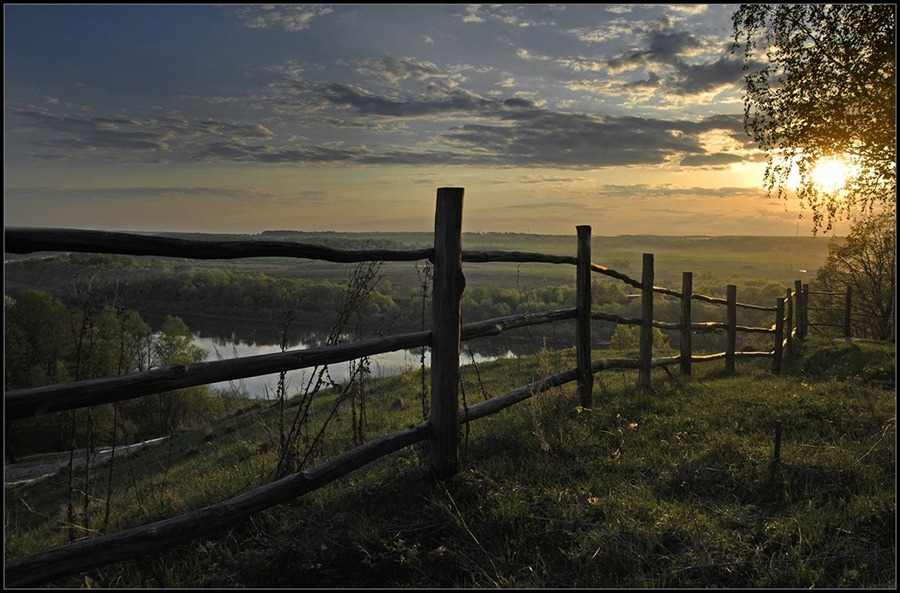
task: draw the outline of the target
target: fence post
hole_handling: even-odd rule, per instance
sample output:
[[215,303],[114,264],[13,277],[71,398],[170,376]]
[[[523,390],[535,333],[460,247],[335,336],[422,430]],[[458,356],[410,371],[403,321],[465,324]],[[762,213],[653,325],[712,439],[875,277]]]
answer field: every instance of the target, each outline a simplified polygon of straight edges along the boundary
[[736,285],[727,285],[726,334],[727,342],[726,346],[725,367],[726,373],[734,373],[735,368],[736,330]]
[[653,306],[654,255],[644,253],[643,257],[642,272],[642,294],[640,344],[638,389],[650,389],[651,375]]
[[781,297],[776,300],[775,332],[774,357],[772,367],[772,373],[778,375],[781,371],[781,366],[783,353],[784,339],[784,327],[785,299]]
[[681,310],[681,343],[680,351],[681,359],[680,363],[682,375],[691,375],[692,337],[691,325],[692,321],[692,272],[683,272]]
[[592,301],[591,278],[591,226],[587,225],[576,226],[577,234],[577,256],[576,321],[577,373],[578,389],[581,408],[592,408],[592,394],[593,376],[591,372],[591,311]]
[[796,336],[798,340],[803,340],[803,334],[802,321],[803,317],[802,288],[802,280],[795,280],[794,288],[795,310],[795,316]]
[[847,285],[846,290],[844,320],[844,336],[848,342],[851,341],[851,316],[852,294],[852,287]]
[[786,317],[785,328],[788,356],[793,358],[793,313],[792,315],[793,307],[793,301],[791,289],[788,287],[786,290]]
[[434,237],[434,270],[432,308],[431,375],[431,425],[430,462],[433,475],[441,481],[454,476],[458,469],[459,447],[458,399],[461,322],[460,303],[465,283],[461,266],[461,231],[464,188],[438,188]]
[[808,333],[809,319],[808,313],[809,291],[809,283],[802,285],[802,296],[801,300],[802,304],[802,338],[806,339]]

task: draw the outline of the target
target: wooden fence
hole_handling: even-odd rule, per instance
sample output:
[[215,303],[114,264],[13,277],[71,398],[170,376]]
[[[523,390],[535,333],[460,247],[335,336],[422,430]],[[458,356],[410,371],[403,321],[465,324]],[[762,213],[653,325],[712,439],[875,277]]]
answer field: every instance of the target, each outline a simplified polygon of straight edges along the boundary
[[[850,340],[852,335],[851,323],[852,319],[852,286],[847,286],[845,292],[808,291],[807,295],[816,295],[822,301],[820,306],[807,306],[806,311],[816,313],[815,318],[823,314],[828,317],[830,321],[809,321],[807,326],[841,328],[843,338]],[[843,322],[837,323],[833,322],[836,318],[841,318]]]
[[[557,386],[576,381],[580,405],[589,409],[593,404],[593,374],[606,369],[638,369],[637,389],[649,389],[652,367],[679,365],[683,374],[690,375],[692,363],[724,359],[726,372],[734,372],[737,357],[771,357],[773,372],[779,373],[783,358],[806,333],[808,288],[799,282],[771,307],[736,302],[737,286],[728,285],[726,299],[692,293],[692,273],[684,272],[681,292],[653,285],[653,254],[644,254],[641,282],[591,261],[591,226],[577,226],[577,255],[573,257],[510,251],[466,251],[461,248],[463,188],[439,188],[437,198],[433,248],[415,250],[343,250],[284,241],[254,240],[236,242],[196,240],[87,230],[7,228],[5,234],[5,252],[22,254],[46,251],[105,253],[208,259],[284,256],[342,262],[431,260],[434,266],[431,330],[385,337],[349,344],[166,367],[132,374],[7,392],[4,396],[6,421],[140,397],[181,388],[342,362],[380,353],[427,346],[431,348],[431,416],[419,424],[376,439],[321,464],[270,483],[239,496],[180,516],[104,536],[79,541],[6,563],[6,586],[35,586],[87,570],[157,552],[311,492],[383,456],[422,441],[430,442],[430,467],[436,479],[448,479],[458,471],[460,425],[494,413]],[[460,410],[458,394],[460,341],[495,335],[512,329],[575,318],[576,322],[576,367]],[[465,283],[462,262],[550,263],[576,266],[576,308],[514,315],[461,325],[461,301]],[[591,278],[594,273],[612,277],[641,290],[641,318],[628,318],[593,310],[591,300]],[[591,359],[591,320],[640,326],[639,358]],[[680,355],[653,359],[652,328],[680,331]],[[735,349],[737,331],[773,334],[773,350],[746,353]],[[691,340],[693,333],[725,333],[726,351],[714,354],[693,355]],[[654,293],[680,298],[680,323],[653,320]],[[694,300],[726,306],[725,323],[693,321],[691,307]],[[774,312],[775,322],[770,328],[737,326],[737,308]]]

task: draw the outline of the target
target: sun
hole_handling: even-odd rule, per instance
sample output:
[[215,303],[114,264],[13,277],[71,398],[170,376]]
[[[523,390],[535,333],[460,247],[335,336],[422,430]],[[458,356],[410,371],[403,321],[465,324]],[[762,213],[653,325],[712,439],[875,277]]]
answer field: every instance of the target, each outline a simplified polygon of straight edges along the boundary
[[844,158],[837,156],[819,158],[813,167],[810,173],[811,179],[816,188],[823,192],[832,193],[842,189],[846,184],[851,174],[850,166]]

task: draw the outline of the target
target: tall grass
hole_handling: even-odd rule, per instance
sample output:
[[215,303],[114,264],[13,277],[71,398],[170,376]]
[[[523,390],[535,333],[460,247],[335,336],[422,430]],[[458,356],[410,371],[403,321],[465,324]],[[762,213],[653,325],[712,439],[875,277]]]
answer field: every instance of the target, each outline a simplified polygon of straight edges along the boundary
[[[896,560],[895,349],[891,344],[809,340],[783,376],[772,376],[763,362],[739,363],[737,377],[724,376],[719,362],[695,365],[692,378],[654,374],[654,392],[634,392],[634,373],[597,375],[593,410],[579,409],[574,384],[556,389],[463,427],[463,465],[459,474],[444,484],[432,482],[420,448],[414,447],[382,459],[322,489],[150,559],[113,565],[53,583],[61,586],[166,587],[895,587]],[[269,479],[277,461],[261,425],[274,421],[275,411],[260,404],[225,420],[128,456],[129,474],[119,473],[111,531],[177,514],[241,493]],[[5,488],[7,560],[64,543],[64,475],[38,483]],[[515,386],[575,364],[567,351],[464,367],[462,385],[467,405],[501,394]],[[416,404],[421,377],[413,373],[372,380],[368,393],[368,432],[372,438],[422,420]],[[328,456],[353,446],[352,419],[348,413],[333,419],[334,436],[326,441]],[[780,462],[774,463],[774,427],[781,421]],[[323,390],[317,405],[326,411],[337,395]]]

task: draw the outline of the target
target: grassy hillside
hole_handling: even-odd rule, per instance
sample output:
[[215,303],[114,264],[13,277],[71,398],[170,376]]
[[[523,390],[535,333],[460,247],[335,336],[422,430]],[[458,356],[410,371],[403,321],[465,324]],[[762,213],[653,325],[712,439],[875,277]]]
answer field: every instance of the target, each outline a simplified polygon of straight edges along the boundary
[[[389,456],[304,497],[150,558],[114,565],[53,583],[60,586],[149,587],[784,587],[894,587],[896,571],[895,347],[889,343],[810,340],[782,376],[772,376],[763,361],[739,363],[736,377],[722,376],[721,361],[697,365],[691,379],[654,372],[652,393],[634,393],[634,373],[608,372],[596,375],[594,410],[579,410],[573,385],[540,395],[462,428],[462,471],[446,484],[433,484],[428,474],[425,447],[413,447]],[[278,409],[264,403],[242,409],[227,419],[120,458],[113,475],[115,511],[105,526],[109,532],[172,516],[239,494],[270,480],[277,456]],[[66,542],[68,487],[64,474],[37,483],[6,487],[6,560]],[[499,395],[531,378],[574,366],[573,353],[564,351],[464,368],[461,393],[468,404]],[[369,379],[365,388],[368,439],[422,420],[419,370],[402,376]],[[331,421],[319,460],[351,448],[356,417],[345,409]],[[103,528],[108,465],[99,464],[90,491],[88,530]],[[331,411],[336,396],[330,390],[318,396],[316,423]],[[773,463],[773,431],[779,420],[783,429],[779,464]],[[75,522],[84,525],[82,493],[76,493]]]

